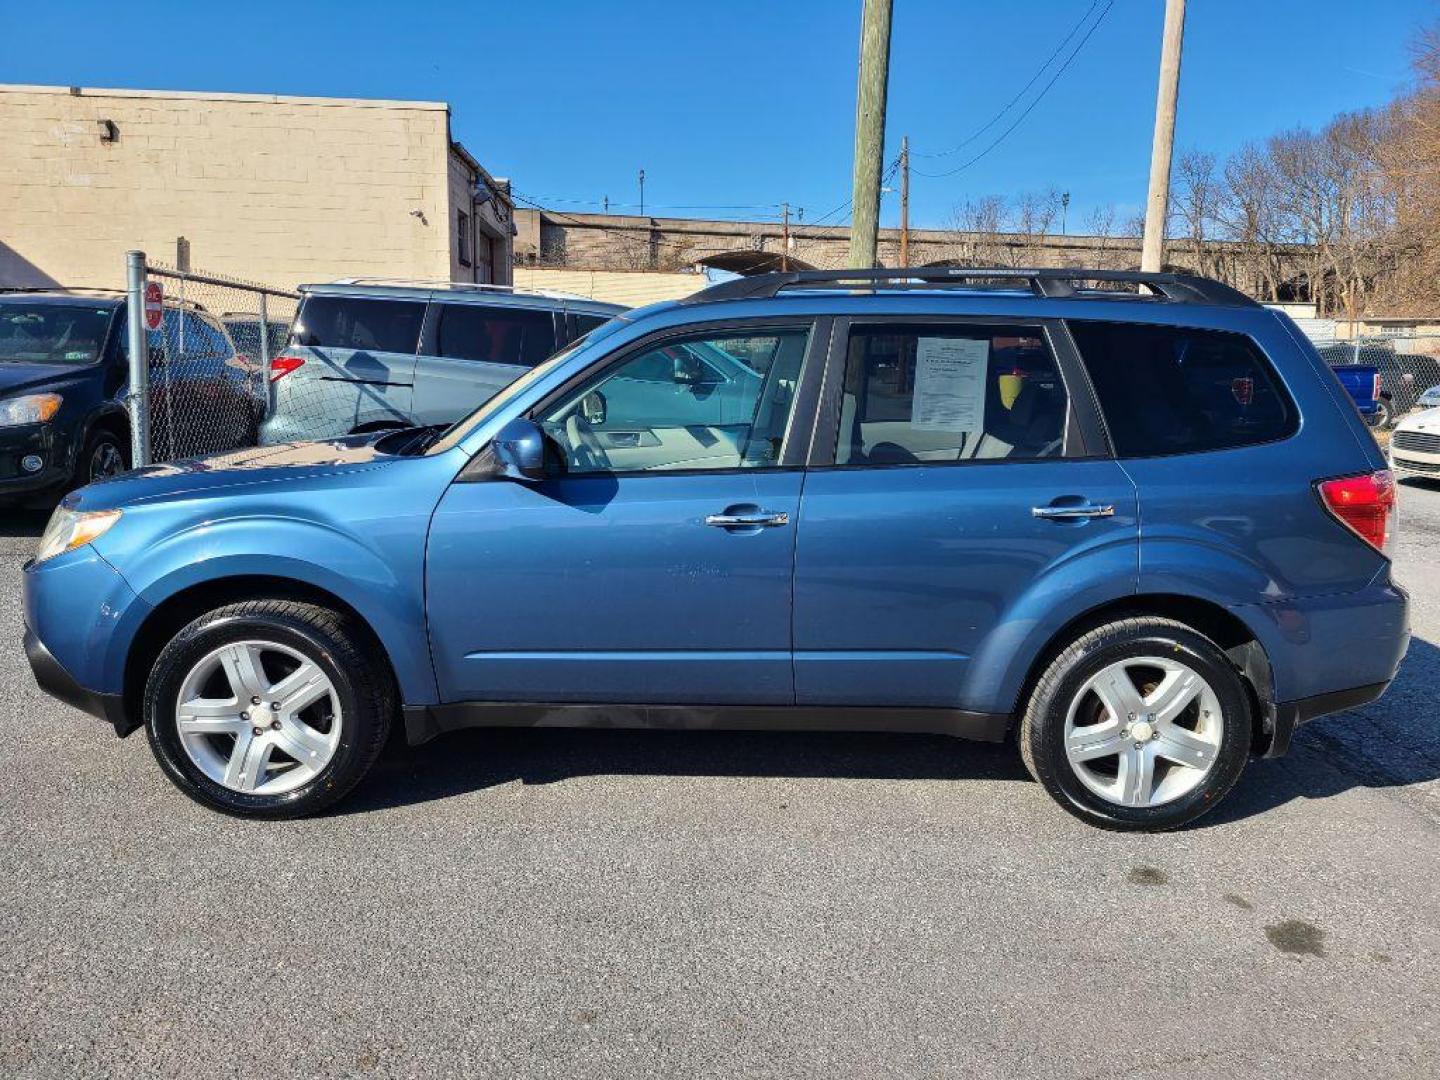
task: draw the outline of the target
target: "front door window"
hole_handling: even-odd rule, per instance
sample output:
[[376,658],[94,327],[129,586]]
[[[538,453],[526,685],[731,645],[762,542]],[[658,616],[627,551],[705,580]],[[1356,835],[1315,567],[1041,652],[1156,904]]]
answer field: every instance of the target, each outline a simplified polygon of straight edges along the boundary
[[760,333],[729,332],[671,339],[635,353],[544,410],[539,420],[558,452],[561,472],[571,475],[687,470],[721,470],[778,466],[808,336],[807,329],[767,329]]

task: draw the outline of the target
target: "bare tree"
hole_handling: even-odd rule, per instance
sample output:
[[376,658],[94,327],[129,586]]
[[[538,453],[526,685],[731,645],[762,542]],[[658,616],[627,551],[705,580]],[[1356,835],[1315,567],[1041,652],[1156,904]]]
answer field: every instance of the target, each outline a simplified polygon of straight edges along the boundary
[[1215,275],[1219,267],[1214,248],[1207,244],[1216,231],[1220,194],[1216,157],[1213,153],[1192,149],[1181,154],[1176,164],[1170,207],[1171,230],[1183,237],[1193,268],[1201,274]]
[[1265,300],[1278,300],[1281,294],[1282,270],[1279,252],[1284,239],[1282,217],[1277,206],[1278,180],[1272,160],[1262,148],[1252,143],[1244,146],[1224,163],[1216,215],[1222,234],[1237,246],[1235,285]]

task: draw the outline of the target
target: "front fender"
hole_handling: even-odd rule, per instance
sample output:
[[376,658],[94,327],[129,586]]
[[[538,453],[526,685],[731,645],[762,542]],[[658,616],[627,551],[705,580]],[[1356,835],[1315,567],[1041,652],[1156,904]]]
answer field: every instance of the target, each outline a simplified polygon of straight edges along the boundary
[[[406,541],[405,524],[363,542],[325,522],[274,513],[195,521],[177,529],[156,529],[149,544],[136,531],[123,551],[100,549],[149,608],[155,608],[192,586],[213,585],[229,578],[256,576],[286,579],[330,592],[357,611],[367,622],[389,655],[405,704],[434,704],[438,699],[424,628],[422,561],[424,525]],[[120,685],[130,641],[114,641],[106,662],[108,685]]]

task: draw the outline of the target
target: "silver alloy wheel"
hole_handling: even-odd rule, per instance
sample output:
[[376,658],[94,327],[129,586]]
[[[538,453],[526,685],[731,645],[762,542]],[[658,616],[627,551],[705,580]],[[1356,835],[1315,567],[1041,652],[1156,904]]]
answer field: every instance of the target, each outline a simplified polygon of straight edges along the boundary
[[1224,732],[1224,718],[1214,689],[1192,667],[1168,657],[1140,656],[1113,663],[1088,679],[1070,703],[1064,728],[1065,754],[1074,773],[1089,791],[1114,804],[1131,807],[1156,807],[1182,797],[1202,783],[1216,764]]
[[92,482],[100,479],[119,475],[125,471],[123,457],[118,447],[110,441],[101,441],[90,456],[88,480]]
[[183,680],[176,702],[176,727],[187,756],[207,777],[233,791],[271,796],[295,790],[318,775],[336,753],[342,726],[342,714],[336,689],[322,669],[293,648],[270,641],[248,640],[219,647],[197,662]]

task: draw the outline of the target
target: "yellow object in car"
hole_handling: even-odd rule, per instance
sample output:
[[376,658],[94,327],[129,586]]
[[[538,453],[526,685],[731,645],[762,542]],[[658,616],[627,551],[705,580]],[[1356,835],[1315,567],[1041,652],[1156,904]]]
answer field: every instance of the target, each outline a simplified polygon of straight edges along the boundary
[[1024,383],[1024,376],[1018,373],[1012,372],[998,375],[998,388],[1001,402],[1007,410],[1012,408]]

